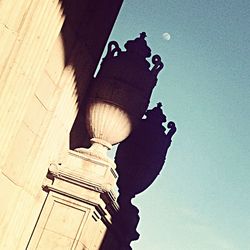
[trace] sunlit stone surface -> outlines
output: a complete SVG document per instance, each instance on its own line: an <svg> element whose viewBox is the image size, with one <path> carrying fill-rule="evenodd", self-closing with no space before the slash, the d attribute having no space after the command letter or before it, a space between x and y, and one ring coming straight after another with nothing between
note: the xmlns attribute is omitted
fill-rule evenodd
<svg viewBox="0 0 250 250"><path fill-rule="evenodd" d="M147 109L152 91L157 81L157 75L163 66L159 56L152 56L152 67L146 59L152 54L146 44L144 31L138 38L125 43L125 51L121 50L116 42L111 42L108 46L108 51L97 77L93 79L94 73L123 0L100 1L56 0L2 0L0 6L1 17L0 24L0 139L1 148L0 155L0 197L1 201L0 218L0 249L39 249L43 250L66 249L91 249L114 250L129 249L130 241L138 238L138 234L128 230L125 236L120 223L116 224L121 208L117 202L116 184L118 177L116 170L116 164L105 155L108 148L124 140L137 125ZM133 215L130 225L137 227L138 210L133 207L126 211ZM83 147L81 139L90 137L92 145L90 148Z"/></svg>
<svg viewBox="0 0 250 250"><path fill-rule="evenodd" d="M66 157L69 146L69 135L80 105L85 98L86 90L96 67L121 5L122 1L110 0L109 3L95 0L91 1L41 0L2 0L0 4L0 109L0 169L0 198L1 202L0 217L0 249L26 249L48 193L41 188L43 184L51 161ZM88 217L75 207L58 204L51 210L57 222L56 227L64 230L64 226L71 219L63 220L72 212L77 220ZM52 216L41 239L49 246L42 245L39 249L56 249L50 239L49 233L55 230L51 228ZM69 249L72 242L69 238L57 240L59 249ZM74 244L75 249L83 249L81 242ZM79 225L72 224L74 231ZM62 215L57 213L62 209ZM64 234L68 233L67 228Z"/></svg>

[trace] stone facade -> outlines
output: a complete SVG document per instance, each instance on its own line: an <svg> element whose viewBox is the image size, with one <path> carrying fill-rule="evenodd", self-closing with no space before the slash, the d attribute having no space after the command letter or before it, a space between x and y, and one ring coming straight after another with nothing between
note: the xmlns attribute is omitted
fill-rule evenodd
<svg viewBox="0 0 250 250"><path fill-rule="evenodd" d="M69 244L56 249L68 249L70 245L75 249L81 249L85 245L91 246L85 249L98 249L98 243L93 239L91 243L87 243L82 240L82 225L86 222L92 226L93 220L100 220L102 209L92 204L83 204L81 200L73 201L74 191L80 185L88 185L80 178L78 184L70 183L71 192L63 202L60 191L68 180L59 178L56 171L49 174L53 177L53 185L48 183L47 172L51 162L68 154L69 144L81 146L77 140L81 124L77 122L73 125L79 109L84 101L85 93L96 67L123 0L110 0L106 1L86 0L2 0L0 4L0 107L0 142L1 146L0 155L0 185L1 189L0 196L1 203L0 218L0 249L25 249L28 243L33 244L40 228L44 227L44 232L41 240L50 238L47 233L56 230L53 220L60 220L72 224L72 231L63 227L58 229L65 237L60 244ZM43 218L47 212L51 215L46 222L41 219L34 230L38 218ZM95 196L100 196L102 188L98 191L89 188L90 192ZM49 242L50 248L41 247L38 249L54 249L53 242ZM99 222L98 231L103 232L103 224ZM70 221L69 213L74 215L75 221ZM74 129L71 140L69 137L72 125ZM45 200L47 205L41 213ZM112 194L108 199L112 203ZM63 212L58 214L58 208Z"/></svg>

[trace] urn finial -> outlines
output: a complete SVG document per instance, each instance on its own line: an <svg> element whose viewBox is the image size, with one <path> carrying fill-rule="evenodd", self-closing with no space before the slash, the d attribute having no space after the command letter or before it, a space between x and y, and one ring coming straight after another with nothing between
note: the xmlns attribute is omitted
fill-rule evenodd
<svg viewBox="0 0 250 250"><path fill-rule="evenodd" d="M145 39L147 37L145 32L141 32L139 37L138 37L133 40L129 40L124 46L127 51L127 52L137 54L143 57L144 58L150 57L151 55L151 49L149 48Z"/></svg>

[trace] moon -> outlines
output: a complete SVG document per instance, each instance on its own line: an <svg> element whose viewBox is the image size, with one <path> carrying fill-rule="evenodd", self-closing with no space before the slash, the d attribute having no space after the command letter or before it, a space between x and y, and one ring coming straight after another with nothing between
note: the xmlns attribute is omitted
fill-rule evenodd
<svg viewBox="0 0 250 250"><path fill-rule="evenodd" d="M166 32L162 34L162 36L164 40L169 41L171 39L171 35L167 32Z"/></svg>

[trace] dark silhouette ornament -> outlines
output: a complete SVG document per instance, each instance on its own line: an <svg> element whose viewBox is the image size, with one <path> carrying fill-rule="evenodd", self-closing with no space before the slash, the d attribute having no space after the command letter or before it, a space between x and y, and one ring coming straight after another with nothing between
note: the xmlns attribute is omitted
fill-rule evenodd
<svg viewBox="0 0 250 250"><path fill-rule="evenodd" d="M166 135L165 128L162 123L166 122L166 117L163 113L161 107L161 103L158 103L156 107L146 112L146 118L141 120L138 125L128 138L119 144L115 158L115 162L117 166L118 178L117 184L119 189L119 194L118 201L120 209L118 214L114 218L113 224L114 228L119 228L122 235L124 249L131 250L130 242L139 238L139 234L136 229L140 219L139 214L139 210L131 203L131 199L143 191L150 186L159 174L164 164L168 149L171 144L172 137L176 131L176 128L174 122L170 121L167 126L169 129Z"/></svg>
<svg viewBox="0 0 250 250"><path fill-rule="evenodd" d="M148 47L145 39L146 33L142 32L139 37L133 40L129 40L124 46L126 50L122 51L116 41L109 42L107 55L103 60L101 64L100 69L97 75L93 80L91 84L89 98L87 106L87 125L92 143L98 143L108 148L115 144L120 142L126 138L141 119L148 107L152 91L156 84L159 71L164 67L159 55L152 56L153 67L145 58L151 57L151 49Z"/></svg>
<svg viewBox="0 0 250 250"><path fill-rule="evenodd" d="M161 103L158 103L157 107L147 111L146 114L146 118L141 120L136 129L132 132L130 136L119 145L116 153L115 162L117 165L117 171L119 176L118 180L119 194L120 192L119 203L127 202L132 199L135 195L140 193L150 186L159 174L165 162L167 151L171 144L172 137L176 131L176 128L174 122L169 122L168 125L169 131L165 134L165 128L162 123L166 122L166 117L163 113L161 107Z"/></svg>

